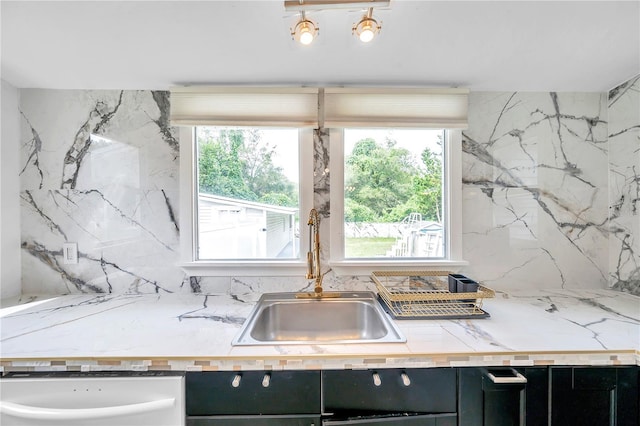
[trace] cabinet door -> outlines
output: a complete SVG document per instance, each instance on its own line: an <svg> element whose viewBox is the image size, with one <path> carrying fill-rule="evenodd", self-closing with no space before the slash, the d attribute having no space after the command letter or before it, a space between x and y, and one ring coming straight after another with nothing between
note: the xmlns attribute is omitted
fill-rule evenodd
<svg viewBox="0 0 640 426"><path fill-rule="evenodd" d="M638 380L636 367L575 367L555 368L551 369L552 375L552 425L604 426L609 425L628 426L635 426L639 424Z"/></svg>
<svg viewBox="0 0 640 426"><path fill-rule="evenodd" d="M529 368L516 370L509 368L462 368L459 372L459 413L460 425L471 426L496 426L543 425L547 424L547 389L548 379L546 368Z"/></svg>
<svg viewBox="0 0 640 426"><path fill-rule="evenodd" d="M456 370L451 368L433 368L431 369L405 369L357 370L328 370L322 372L322 387L324 412L333 413L367 413L371 414L380 413L456 413Z"/></svg>
<svg viewBox="0 0 640 426"><path fill-rule="evenodd" d="M635 426L640 425L640 368L636 367L616 367L617 375L617 402L616 406L617 416L617 426Z"/></svg>
<svg viewBox="0 0 640 426"><path fill-rule="evenodd" d="M309 414L317 414L321 413L320 402L320 371L244 371L240 372L224 371L217 372L186 372L186 412L188 416L258 415Z"/></svg>

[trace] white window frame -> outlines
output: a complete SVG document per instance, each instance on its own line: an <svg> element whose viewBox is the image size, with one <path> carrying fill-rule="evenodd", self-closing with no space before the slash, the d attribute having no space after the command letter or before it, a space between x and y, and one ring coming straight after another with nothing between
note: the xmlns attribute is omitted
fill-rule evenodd
<svg viewBox="0 0 640 426"><path fill-rule="evenodd" d="M211 260L197 260L197 249L196 245L198 228L197 223L197 178L195 128L188 126L181 126L179 131L180 145L180 181L179 185L180 195L180 266L189 276L265 276L266 273L272 276L304 276L307 266L305 258L301 255L299 259L272 259ZM299 202L301 225L313 203L313 130L308 128L299 128L299 161L300 177L299 190L300 194ZM308 247L308 233L300 229L300 247Z"/></svg>
<svg viewBox="0 0 640 426"><path fill-rule="evenodd" d="M337 275L368 275L373 271L440 270L448 270L457 269L468 264L462 257L462 210L461 149L462 131L457 129L446 129L445 135L444 194L446 207L445 228L445 244L446 252L443 259L400 258L370 259L345 259L344 252L344 129L330 129L330 185L331 189L330 194L331 215L330 220L330 255L329 264Z"/></svg>

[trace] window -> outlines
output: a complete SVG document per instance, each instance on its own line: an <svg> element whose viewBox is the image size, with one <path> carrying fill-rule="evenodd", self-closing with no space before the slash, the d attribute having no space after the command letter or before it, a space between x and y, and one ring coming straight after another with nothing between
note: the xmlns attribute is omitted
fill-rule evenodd
<svg viewBox="0 0 640 426"><path fill-rule="evenodd" d="M460 194L461 186L450 183L460 181L460 131L440 129L349 128L331 130L331 265L338 273L367 274L374 269L395 269L405 267L448 267L461 264Z"/></svg>
<svg viewBox="0 0 640 426"><path fill-rule="evenodd" d="M444 130L394 129L349 129L344 129L344 254L344 258L433 258L440 259L444 257L444 183L442 178Z"/></svg>
<svg viewBox="0 0 640 426"><path fill-rule="evenodd" d="M299 189L300 176L298 164L299 154L298 129L290 129L219 127L195 127L197 162L197 209L196 260L253 259L298 259L300 255L299 245L300 217Z"/></svg>
<svg viewBox="0 0 640 426"><path fill-rule="evenodd" d="M184 268L197 275L261 274L265 267L278 268L276 275L303 275L306 266L300 254L300 246L308 245L306 232L300 232L300 216L306 221L304 213L312 207L312 131L307 129L209 126L184 127L181 131L181 141L192 141L181 146L181 196L183 205L191 206L185 222L192 232L181 238Z"/></svg>
<svg viewBox="0 0 640 426"><path fill-rule="evenodd" d="M181 126L180 205L182 267L191 275L264 275L303 275L307 267L300 255L300 247L308 247L308 233L301 231L300 221L313 205L313 129L330 129L331 225L323 227L323 233L330 236L330 261L336 273L367 274L380 264L404 267L460 264L460 183L460 163L460 130L466 126L468 91L464 89L390 88L278 88L191 86L171 89L171 124ZM366 176L382 167L372 167L369 155L357 155L361 150L382 156L377 164L386 165L386 156L400 156L404 175L390 171L385 185L368 185L389 195L386 206L368 205L362 200L377 201L375 193L363 191L354 167L359 165ZM364 223L394 228L379 251L371 251L372 241L362 241L364 234L355 234L354 228ZM251 173L251 161L265 160L265 155L256 155L263 147L270 155L268 161L287 180L263 178L262 184L256 184ZM426 168L440 165L441 178L433 180L437 173ZM424 208L427 186L430 192L431 208ZM288 147L298 146L297 157L294 149L279 150L281 141ZM270 191L269 184L283 182L278 191ZM422 159L427 146L429 164ZM371 137L374 144L358 143ZM233 168L222 173L218 169L228 166ZM358 245L365 246L366 251L358 251ZM344 269L354 265L362 269Z"/></svg>

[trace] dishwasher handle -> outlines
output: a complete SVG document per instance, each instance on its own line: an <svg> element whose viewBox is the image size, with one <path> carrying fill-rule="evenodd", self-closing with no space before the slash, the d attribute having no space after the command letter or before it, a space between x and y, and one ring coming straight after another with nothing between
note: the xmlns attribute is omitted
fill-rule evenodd
<svg viewBox="0 0 640 426"><path fill-rule="evenodd" d="M69 409L38 407L4 401L0 401L0 413L20 418L44 420L83 420L114 417L146 413L173 407L175 404L175 398L163 399L140 403L107 407L91 408Z"/></svg>

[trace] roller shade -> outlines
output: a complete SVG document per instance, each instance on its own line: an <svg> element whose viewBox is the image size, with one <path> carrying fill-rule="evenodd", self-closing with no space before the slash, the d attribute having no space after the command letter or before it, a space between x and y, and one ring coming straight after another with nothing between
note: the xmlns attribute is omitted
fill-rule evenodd
<svg viewBox="0 0 640 426"><path fill-rule="evenodd" d="M324 127L331 128L358 127L384 127L467 128L468 96L468 89L422 89L396 88L390 89L360 88L325 88L324 93Z"/></svg>
<svg viewBox="0 0 640 426"><path fill-rule="evenodd" d="M318 88L265 88L243 87L191 86L171 88L170 93L171 108L170 119L172 125L181 126L215 125L236 126L257 126L314 128L318 127Z"/></svg>

